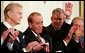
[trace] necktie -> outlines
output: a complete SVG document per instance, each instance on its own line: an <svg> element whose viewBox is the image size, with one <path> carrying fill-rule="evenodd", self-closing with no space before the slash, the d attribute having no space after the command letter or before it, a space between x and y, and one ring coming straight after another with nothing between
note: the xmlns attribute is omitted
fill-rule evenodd
<svg viewBox="0 0 85 53"><path fill-rule="evenodd" d="M38 42L41 43L41 40L39 34L37 37Z"/></svg>

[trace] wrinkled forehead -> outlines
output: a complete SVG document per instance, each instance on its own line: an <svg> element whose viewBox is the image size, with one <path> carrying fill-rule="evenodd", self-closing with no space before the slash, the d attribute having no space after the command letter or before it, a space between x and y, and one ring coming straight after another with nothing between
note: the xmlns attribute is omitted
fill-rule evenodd
<svg viewBox="0 0 85 53"><path fill-rule="evenodd" d="M35 15L32 17L32 21L35 21L33 22L37 21L41 21L42 20L43 22L43 17L40 15Z"/></svg>
<svg viewBox="0 0 85 53"><path fill-rule="evenodd" d="M65 14L57 12L57 13L52 14L52 17L57 18L65 18Z"/></svg>

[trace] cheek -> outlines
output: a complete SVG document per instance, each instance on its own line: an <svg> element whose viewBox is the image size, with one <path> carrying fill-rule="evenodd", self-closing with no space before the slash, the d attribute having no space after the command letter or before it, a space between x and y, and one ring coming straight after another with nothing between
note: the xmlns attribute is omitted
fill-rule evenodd
<svg viewBox="0 0 85 53"><path fill-rule="evenodd" d="M42 27L36 26L34 28L37 32L42 31Z"/></svg>
<svg viewBox="0 0 85 53"><path fill-rule="evenodd" d="M52 23L57 24L58 23L57 20L53 20Z"/></svg>
<svg viewBox="0 0 85 53"><path fill-rule="evenodd" d="M78 27L73 28L76 30L74 31L80 30Z"/></svg>
<svg viewBox="0 0 85 53"><path fill-rule="evenodd" d="M34 24L33 23L32 28L33 30L37 30L39 28Z"/></svg>
<svg viewBox="0 0 85 53"><path fill-rule="evenodd" d="M17 19L15 15L13 15L12 18L13 21L17 21Z"/></svg>
<svg viewBox="0 0 85 53"><path fill-rule="evenodd" d="M78 30L76 29L78 28L74 27L74 31Z"/></svg>
<svg viewBox="0 0 85 53"><path fill-rule="evenodd" d="M20 22L21 20L21 19L20 15L17 14L15 18L16 20Z"/></svg>
<svg viewBox="0 0 85 53"><path fill-rule="evenodd" d="M20 15L16 14L15 17L16 15L16 19L20 19Z"/></svg>
<svg viewBox="0 0 85 53"><path fill-rule="evenodd" d="M13 19L17 20L18 19L18 15L14 13L13 16L12 14Z"/></svg>

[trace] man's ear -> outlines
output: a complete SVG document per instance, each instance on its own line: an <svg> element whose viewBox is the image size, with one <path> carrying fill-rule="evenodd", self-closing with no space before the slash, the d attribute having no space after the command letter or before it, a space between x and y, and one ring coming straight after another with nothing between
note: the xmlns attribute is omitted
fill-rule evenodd
<svg viewBox="0 0 85 53"><path fill-rule="evenodd" d="M28 24L31 29L32 27L32 23L29 22Z"/></svg>
<svg viewBox="0 0 85 53"><path fill-rule="evenodd" d="M52 20L52 15L51 17L51 22Z"/></svg>
<svg viewBox="0 0 85 53"><path fill-rule="evenodd" d="M12 16L12 15L11 11L8 11L7 14L10 19Z"/></svg>

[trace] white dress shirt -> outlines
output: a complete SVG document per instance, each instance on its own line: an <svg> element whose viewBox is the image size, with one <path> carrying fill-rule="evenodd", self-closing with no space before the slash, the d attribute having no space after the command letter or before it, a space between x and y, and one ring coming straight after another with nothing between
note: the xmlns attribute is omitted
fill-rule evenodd
<svg viewBox="0 0 85 53"><path fill-rule="evenodd" d="M4 41L3 40L1 37L1 45L2 45Z"/></svg>
<svg viewBox="0 0 85 53"><path fill-rule="evenodd" d="M45 39L40 36L39 37L41 41L43 45L44 44L45 44L49 46L49 43L45 41ZM38 36L35 32L31 30L36 37Z"/></svg>
<svg viewBox="0 0 85 53"><path fill-rule="evenodd" d="M13 45L14 43L7 42L7 46L11 52L13 49ZM14 27L10 25L10 24L5 21L5 22L2 23L8 28L13 28L14 31ZM4 41L1 37L1 45L2 45ZM17 36L16 39L19 43L20 41L18 37ZM24 48L21 49L25 52L26 52L26 49ZM24 38L26 36L23 36L23 40ZM17 48L16 47L16 49L17 49Z"/></svg>
<svg viewBox="0 0 85 53"><path fill-rule="evenodd" d="M13 49L13 45L14 43L7 42L7 47L10 48L8 49L12 51ZM5 21L5 22L2 23L5 25L9 30L9 28L13 28L14 31L14 27L10 25L10 24ZM1 43L2 41L1 45L2 45L4 41L3 40L1 37ZM17 38L18 42L20 42L18 36Z"/></svg>

